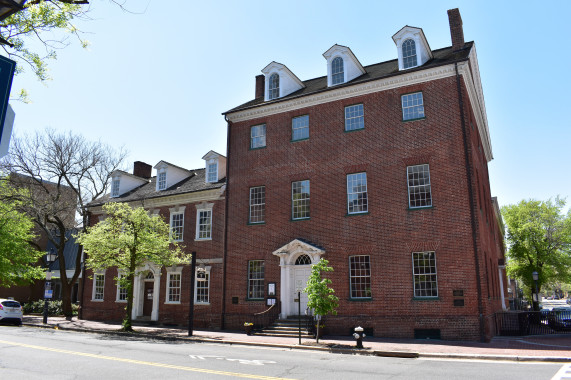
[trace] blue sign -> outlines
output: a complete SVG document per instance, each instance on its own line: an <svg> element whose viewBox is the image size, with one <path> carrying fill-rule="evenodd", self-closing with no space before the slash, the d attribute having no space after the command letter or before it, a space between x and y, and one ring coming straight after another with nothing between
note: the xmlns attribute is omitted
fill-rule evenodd
<svg viewBox="0 0 571 380"><path fill-rule="evenodd" d="M0 55L0 140L3 134L4 125L8 109L8 105L12 83L16 65L16 62L10 59Z"/></svg>

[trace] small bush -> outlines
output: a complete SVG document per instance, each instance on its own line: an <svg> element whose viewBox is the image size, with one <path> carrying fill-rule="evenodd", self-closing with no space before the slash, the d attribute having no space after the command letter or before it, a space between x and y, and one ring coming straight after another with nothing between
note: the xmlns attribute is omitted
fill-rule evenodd
<svg viewBox="0 0 571 380"><path fill-rule="evenodd" d="M39 300L34 302L26 303L22 305L24 313L27 314L34 313L39 314L43 314L44 310L44 300ZM62 302L61 300L53 300L48 302L48 315L53 316L59 315L63 315ZM75 304L72 304L72 309L73 315L77 315L78 313L79 306Z"/></svg>

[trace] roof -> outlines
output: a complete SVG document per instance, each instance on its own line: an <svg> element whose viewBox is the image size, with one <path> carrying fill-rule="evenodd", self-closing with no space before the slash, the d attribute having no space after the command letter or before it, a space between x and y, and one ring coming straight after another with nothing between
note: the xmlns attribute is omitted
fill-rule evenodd
<svg viewBox="0 0 571 380"><path fill-rule="evenodd" d="M71 270L75 269L75 265L78 252L79 248L79 245L76 241L73 235L78 233L77 229L67 230L65 234L67 240L64 247L64 256L65 260L66 270ZM59 260L57 260L50 265L50 271L59 271L60 267ZM46 252L50 252L52 249L56 254L57 250L55 246L50 240L46 247Z"/></svg>
<svg viewBox="0 0 571 380"><path fill-rule="evenodd" d="M327 84L327 75L302 82L305 87L286 96L270 101L264 101L263 97L257 98L223 113L223 115L247 109L296 98L325 91L336 90L345 86L349 86L366 82L399 75L408 74L412 72L431 68L469 59L469 55L473 45L472 41L466 42L463 49L454 51L452 46L432 51L434 57L421 66L401 71L398 68L398 59L383 62L363 67L366 73L344 84L328 87Z"/></svg>
<svg viewBox="0 0 571 380"><path fill-rule="evenodd" d="M205 178L205 169L186 170L195 174L171 186L165 190L156 191L156 176L150 178L148 182L128 192L117 197L111 197L109 193L89 203L86 207L96 207L111 202L126 202L163 197L208 190L220 188L224 186L226 182L225 178L221 179L217 182L213 183L206 183Z"/></svg>

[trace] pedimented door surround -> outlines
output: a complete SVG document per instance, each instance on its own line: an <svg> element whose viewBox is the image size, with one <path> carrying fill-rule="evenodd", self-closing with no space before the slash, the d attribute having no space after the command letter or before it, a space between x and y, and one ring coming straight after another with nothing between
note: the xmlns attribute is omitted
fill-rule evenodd
<svg viewBox="0 0 571 380"><path fill-rule="evenodd" d="M158 321L159 311L160 284L161 272L160 268L151 263L147 263L141 269L135 278L133 293L133 303L132 318L135 319L144 316L144 303L147 296L145 293L146 283L152 283L152 309L150 315L150 319L153 321Z"/></svg>
<svg viewBox="0 0 571 380"><path fill-rule="evenodd" d="M301 287L301 290L306 287L300 285L300 271L305 272L308 277L310 265L295 265L297 259L303 255L307 255L311 260L311 264L316 264L325 253L324 249L299 239L295 239L272 253L280 258L280 266L281 270L280 283L281 318L285 318L289 315L298 315L297 304L294 300L294 294L297 294L297 288ZM298 281L296 286L296 277Z"/></svg>

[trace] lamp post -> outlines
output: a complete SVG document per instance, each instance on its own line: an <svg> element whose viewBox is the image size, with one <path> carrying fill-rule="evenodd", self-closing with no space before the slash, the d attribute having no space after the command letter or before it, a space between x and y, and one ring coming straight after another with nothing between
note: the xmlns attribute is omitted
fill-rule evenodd
<svg viewBox="0 0 571 380"><path fill-rule="evenodd" d="M534 281L535 289L535 295L533 301L534 301L533 305L534 307L534 311L539 311L539 300L538 283L539 275L537 271L533 271L535 272L532 272L532 277Z"/></svg>
<svg viewBox="0 0 571 380"><path fill-rule="evenodd" d="M49 253L47 253L45 259L47 268L46 269L46 279L44 293L44 302L43 323L47 325L48 313L48 300L52 298L51 279L51 270L50 265L56 260L56 256L52 247Z"/></svg>

